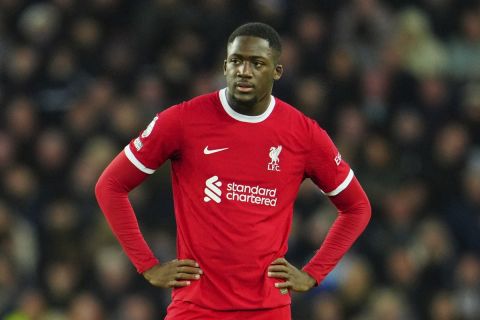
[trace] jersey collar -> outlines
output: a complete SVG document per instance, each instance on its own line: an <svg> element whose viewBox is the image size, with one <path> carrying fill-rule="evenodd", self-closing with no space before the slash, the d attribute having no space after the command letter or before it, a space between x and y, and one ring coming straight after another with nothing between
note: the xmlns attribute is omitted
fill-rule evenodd
<svg viewBox="0 0 480 320"><path fill-rule="evenodd" d="M222 105L227 114L233 118L237 120L242 122L257 123L261 122L268 118L272 112L275 106L275 99L271 94L270 98L270 102L265 112L259 115L253 116L246 115L236 112L229 104L227 100L226 93L226 88L219 90L219 97Z"/></svg>

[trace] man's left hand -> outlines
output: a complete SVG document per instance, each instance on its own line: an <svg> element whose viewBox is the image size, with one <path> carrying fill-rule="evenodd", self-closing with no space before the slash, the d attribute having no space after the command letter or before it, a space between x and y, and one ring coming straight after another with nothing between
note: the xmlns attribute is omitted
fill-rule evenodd
<svg viewBox="0 0 480 320"><path fill-rule="evenodd" d="M272 262L268 269L268 276L273 278L284 279L286 282L281 282L275 283L275 287L280 289L285 288L295 291L300 292L304 292L310 289L315 286L316 280L307 273L303 271L298 269L283 258L279 258Z"/></svg>

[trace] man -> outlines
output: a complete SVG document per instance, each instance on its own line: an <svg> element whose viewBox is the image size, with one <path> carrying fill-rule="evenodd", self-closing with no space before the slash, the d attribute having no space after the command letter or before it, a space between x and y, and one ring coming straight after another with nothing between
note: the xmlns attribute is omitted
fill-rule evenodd
<svg viewBox="0 0 480 320"><path fill-rule="evenodd" d="M172 301L167 311L167 319L290 319L290 291L307 291L322 281L365 228L370 218L370 204L364 192L347 163L343 160L327 134L313 121L291 106L271 95L273 82L280 79L283 69L279 62L281 47L279 36L270 26L260 23L249 23L239 27L229 37L224 70L228 87L173 106L158 114L138 138L133 139L105 170L96 186L97 199L113 231L137 270L154 286L173 289ZM173 188L177 231L177 259L169 262L158 262L141 235L133 209L128 200L128 194L167 159L171 159ZM295 198L301 183L307 177L313 180L339 210L339 215L320 249L307 265L300 270L285 260Z"/></svg>

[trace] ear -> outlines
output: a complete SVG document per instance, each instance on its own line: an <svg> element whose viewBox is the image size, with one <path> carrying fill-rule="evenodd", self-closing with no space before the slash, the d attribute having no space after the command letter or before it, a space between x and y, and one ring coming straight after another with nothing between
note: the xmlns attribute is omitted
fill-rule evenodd
<svg viewBox="0 0 480 320"><path fill-rule="evenodd" d="M227 61L225 58L223 66L223 73L225 77L227 73L226 71Z"/></svg>
<svg viewBox="0 0 480 320"><path fill-rule="evenodd" d="M279 80L281 77L283 73L283 66L280 64L278 64L275 66L273 78L275 80Z"/></svg>

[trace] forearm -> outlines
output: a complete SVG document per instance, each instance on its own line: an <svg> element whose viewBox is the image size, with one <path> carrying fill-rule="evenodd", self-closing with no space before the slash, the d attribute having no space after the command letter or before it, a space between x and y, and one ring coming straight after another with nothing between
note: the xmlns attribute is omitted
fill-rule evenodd
<svg viewBox="0 0 480 320"><path fill-rule="evenodd" d="M307 264L303 269L306 272L316 279L318 285L334 267L350 248L366 227L371 217L371 210L369 201L358 181L354 178L348 187L341 193L331 199L339 211L339 215L328 232L327 236L322 245L313 258Z"/></svg>
<svg viewBox="0 0 480 320"><path fill-rule="evenodd" d="M136 268L139 273L141 273L158 263L151 250L145 241L139 227L137 219L128 197L128 193L134 188L144 181L147 175L142 173L132 165L122 151L103 172L98 181L95 190L96 197L100 207L110 227L127 255Z"/></svg>

